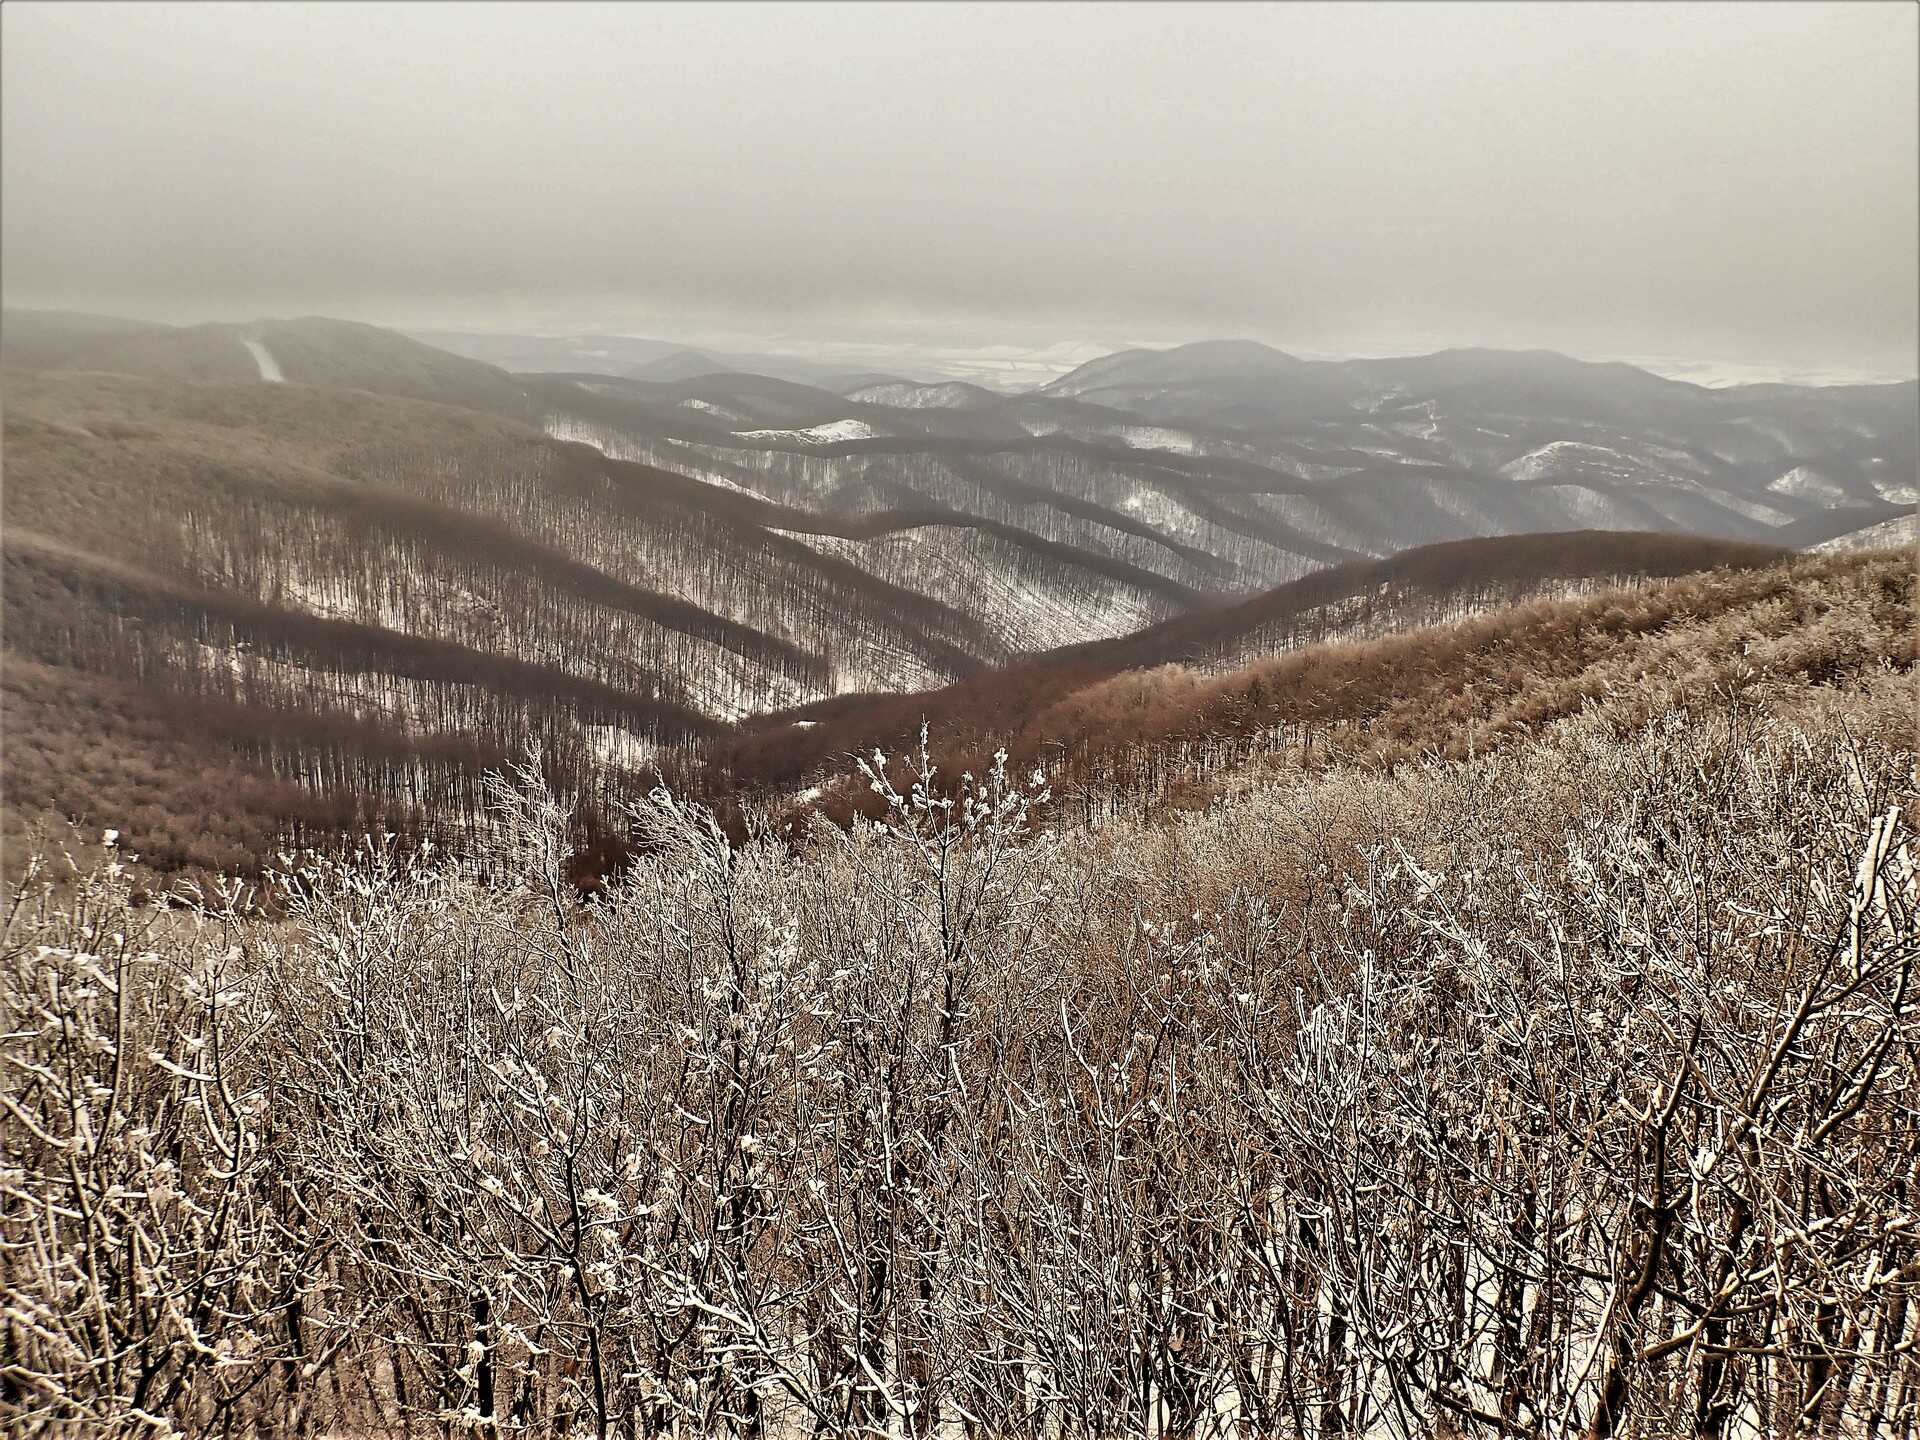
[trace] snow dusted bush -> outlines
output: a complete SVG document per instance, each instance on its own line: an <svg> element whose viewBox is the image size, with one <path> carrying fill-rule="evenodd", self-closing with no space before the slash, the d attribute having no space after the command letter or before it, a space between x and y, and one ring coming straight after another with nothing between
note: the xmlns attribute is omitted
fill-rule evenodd
<svg viewBox="0 0 1920 1440"><path fill-rule="evenodd" d="M113 865L14 896L0 969L2 1414L17 1433L1005 1436L1891 1434L1920 1425L1920 1066L1910 752L1849 737L1883 694L1771 720L1738 703L1620 737L1596 721L1471 760L1287 776L1202 812L1081 832L1032 830L1042 776L937 774L926 748L861 767L885 814L794 849L760 834L736 844L705 814L659 792L632 813L640 860L587 904L566 884L567 814L529 768L496 784L492 850L466 862L372 844L354 861L288 867L274 916L248 915L237 892L169 912L136 907Z"/></svg>
<svg viewBox="0 0 1920 1440"><path fill-rule="evenodd" d="M282 1204L285 1178L273 1149L270 1013L243 943L237 890L212 896L186 920L136 910L109 830L101 864L85 866L65 857L66 891L57 906L38 862L10 900L0 976L0 1108L0 1273L4 1273L6 1338L0 1368L0 1412L26 1433L117 1434L217 1430L251 1409L249 1397L282 1358L283 1318L295 1304L312 1239Z"/></svg>

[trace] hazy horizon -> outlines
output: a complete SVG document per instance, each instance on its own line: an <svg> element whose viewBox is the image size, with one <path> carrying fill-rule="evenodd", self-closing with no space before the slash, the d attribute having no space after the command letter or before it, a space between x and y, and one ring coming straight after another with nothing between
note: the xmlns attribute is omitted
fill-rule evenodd
<svg viewBox="0 0 1920 1440"><path fill-rule="evenodd" d="M955 337L910 340L834 335L831 329L759 333L702 329L697 318L627 328L595 326L527 328L486 323L417 323L378 312L295 310L280 314L242 308L216 314L8 304L8 309L138 320L181 326L296 320L311 315L375 325L465 354L472 351L452 339L579 341L589 339L657 341L724 359L775 358L805 362L847 373L873 371L932 381L958 378L1008 391L1042 384L1094 359L1130 349L1162 350L1206 341L1253 340L1311 361L1364 360L1424 355L1452 349L1501 348L1555 353L1591 363L1623 363L1672 379L1714 388L1743 384L1868 385L1911 383L1920 378L1920 368L1913 364L1883 368L1720 359L1712 356L1575 351L1553 346L1507 347L1413 341L1397 346L1315 348L1281 343L1266 337L1241 334L1198 334L1125 338L1110 327L1076 338L1052 337L1024 345L987 335L970 345Z"/></svg>
<svg viewBox="0 0 1920 1440"><path fill-rule="evenodd" d="M1548 5L547 7L12 5L4 10L4 294L7 305L79 309L179 322L318 312L414 330L645 336L710 347L809 353L1152 344L1244 336L1312 357L1407 353L1471 345L1534 348L1723 375L1898 379L1914 375L1920 218L1913 7L1867 5Z"/></svg>

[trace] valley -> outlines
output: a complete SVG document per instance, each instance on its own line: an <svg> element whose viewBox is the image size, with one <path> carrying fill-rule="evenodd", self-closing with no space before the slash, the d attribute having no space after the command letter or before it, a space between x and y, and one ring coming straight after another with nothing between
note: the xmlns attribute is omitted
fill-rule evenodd
<svg viewBox="0 0 1920 1440"><path fill-rule="evenodd" d="M536 742L554 783L578 800L582 853L604 850L619 801L662 781L740 815L824 804L846 814L845 757L933 725L941 745L974 758L997 731L1025 755L1107 752L1092 730L1216 735L1218 721L1086 720L1075 691L1170 665L1219 676L1292 651L1713 571L1762 570L1794 550L1897 542L1916 502L1915 386L1704 388L1554 355L1458 351L1395 361L1309 362L1242 341L1106 355L1028 391L855 375L846 390L734 370L656 378L545 370L514 374L371 327L319 319L179 327L10 310L6 318L5 545L11 718L8 823L119 824L158 871L246 868L278 844L321 843L372 818L450 844L484 817L481 777ZM94 718L43 732L87 694ZM198 781L154 757L187 750ZM111 717L141 710L140 741Z"/></svg>

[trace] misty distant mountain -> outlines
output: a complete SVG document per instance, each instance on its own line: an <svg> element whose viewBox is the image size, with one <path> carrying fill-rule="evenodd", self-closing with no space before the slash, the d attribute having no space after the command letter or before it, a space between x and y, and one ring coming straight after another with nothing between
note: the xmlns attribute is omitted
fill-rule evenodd
<svg viewBox="0 0 1920 1440"><path fill-rule="evenodd" d="M726 352L666 340L606 335L555 337L425 330L408 332L414 339L457 355L486 362L509 371L531 373L587 373L665 381L722 371L751 373L831 388L889 378L790 355L758 352Z"/></svg>
<svg viewBox="0 0 1920 1440"><path fill-rule="evenodd" d="M1399 359L1313 362L1249 342L1207 342L1166 351L1128 351L1093 361L1027 394L1007 396L957 382L873 384L844 394L722 374L671 384L616 384L586 376L550 377L529 386L551 432L601 445L611 454L701 475L776 503L832 514L931 504L1012 523L1082 549L1114 553L1206 592L1243 593L1344 557L1385 555L1414 544L1488 534L1583 528L1654 529L1792 544L1830 513L1866 525L1915 500L1916 386L1745 386L1713 391L1624 365L1587 363L1547 352L1452 351ZM1179 547L1208 557L1197 570Z"/></svg>
<svg viewBox="0 0 1920 1440"><path fill-rule="evenodd" d="M509 373L373 327L319 319L171 328L9 314L6 358L46 368L116 371L210 384L257 384L268 362L287 383L354 389L481 410L672 478L673 492L938 607L967 633L946 650L895 640L868 655L839 646L817 693L951 679L957 656L971 663L1117 636L1351 561L1474 536L1596 529L1669 532L1798 547L1882 522L1916 500L1916 386L1702 388L1618 364L1590 364L1547 352L1464 350L1385 360L1307 361L1254 342L1220 341L1103 356L1025 394L1004 395L966 382L873 378L848 390L726 369L704 352L586 346L638 372ZM806 698L786 682L740 674L716 689L698 676L661 676L661 690L721 719ZM732 561L717 562L713 583L696 595L669 573L646 586L758 630L781 623L729 594ZM824 638L784 636L819 654Z"/></svg>
<svg viewBox="0 0 1920 1440"><path fill-rule="evenodd" d="M978 385L957 381L923 383L889 378L867 382L843 390L849 399L860 403L908 409L940 409L970 410L997 405L1002 397Z"/></svg>
<svg viewBox="0 0 1920 1440"><path fill-rule="evenodd" d="M1450 350L1422 356L1308 362L1255 342L1209 341L1159 351L1133 350L1095 360L1042 387L1039 393L1076 398L1156 418L1261 432L1291 422L1332 424L1382 416L1399 423L1430 405L1457 415L1499 416L1576 425L1613 425L1646 431L1723 423L1763 425L1776 416L1806 427L1826 423L1849 427L1855 414L1877 429L1912 430L1914 383L1854 386L1745 385L1714 389L1666 378L1624 363L1580 361L1551 351Z"/></svg>
<svg viewBox="0 0 1920 1440"><path fill-rule="evenodd" d="M878 384L959 382L981 386L998 395L1022 393L1051 381L1087 360L1112 353L1116 347L1091 340L1069 340L1044 343L969 343L956 337L870 342L809 342L797 352L756 348L744 350L702 339L673 340L596 334L559 337L424 330L407 332L415 339L519 373L585 373L644 378L645 367L686 350L713 361L709 369L765 375L843 392Z"/></svg>
<svg viewBox="0 0 1920 1440"><path fill-rule="evenodd" d="M1198 385L1278 387L1281 381L1296 380L1312 371L1313 365L1263 343L1241 340L1197 341L1169 349L1131 349L1099 357L1040 387L1042 393L1072 397L1129 395Z"/></svg>
<svg viewBox="0 0 1920 1440"><path fill-rule="evenodd" d="M417 341L451 353L516 372L587 371L615 374L669 357L689 347L670 341L629 336L595 335L557 337L430 330L413 330L404 332Z"/></svg>
<svg viewBox="0 0 1920 1440"><path fill-rule="evenodd" d="M681 350L632 368L627 373L630 378L656 382L667 382L732 371L737 368L695 351Z"/></svg>
<svg viewBox="0 0 1920 1440"><path fill-rule="evenodd" d="M356 389L518 415L526 414L525 387L497 367L475 362L375 326L318 317L170 326L68 314L7 309L0 317L0 364L22 368L97 371L150 376L211 384L245 384L260 380L268 362L287 383Z"/></svg>
<svg viewBox="0 0 1920 1440"><path fill-rule="evenodd" d="M171 328L162 324L86 313L8 308L0 313L0 365L28 368L71 368L79 357L103 352L121 340L160 333Z"/></svg>

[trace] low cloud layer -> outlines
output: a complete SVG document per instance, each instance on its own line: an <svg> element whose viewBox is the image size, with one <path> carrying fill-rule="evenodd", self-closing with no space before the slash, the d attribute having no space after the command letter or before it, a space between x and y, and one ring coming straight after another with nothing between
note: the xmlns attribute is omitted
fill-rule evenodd
<svg viewBox="0 0 1920 1440"><path fill-rule="evenodd" d="M1916 13L1910 5L843 6L55 5L4 7L4 287L7 301L190 319L311 311L444 327L989 338L1254 336L1321 353L1502 344L1911 372L1916 342Z"/></svg>

